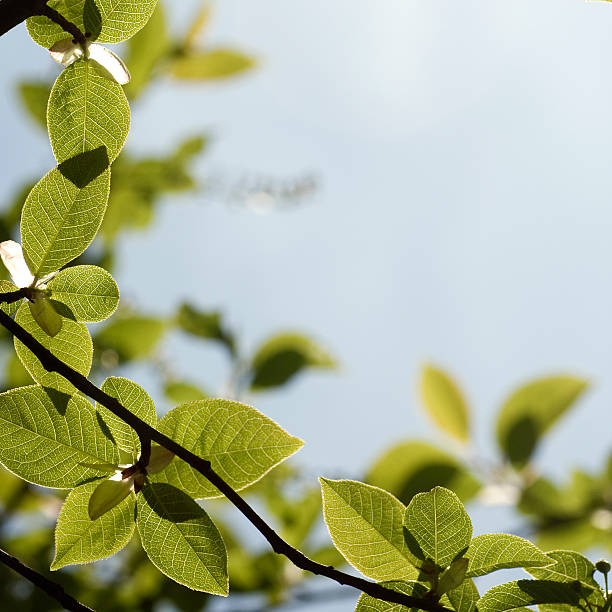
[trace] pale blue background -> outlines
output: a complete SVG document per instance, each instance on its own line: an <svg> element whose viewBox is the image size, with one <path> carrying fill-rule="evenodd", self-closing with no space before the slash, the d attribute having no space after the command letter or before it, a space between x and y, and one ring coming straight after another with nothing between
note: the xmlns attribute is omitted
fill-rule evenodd
<svg viewBox="0 0 612 612"><path fill-rule="evenodd" d="M495 412L509 390L530 376L569 371L592 379L593 388L538 452L540 465L559 477L571 466L601 467L610 445L609 412L612 403L611 242L612 5L571 0L416 0L254 1L226 0L217 3L206 41L237 45L260 58L259 70L239 79L205 87L159 82L135 108L128 147L139 152L161 151L195 129L214 132L216 141L199 165L199 177L292 176L315 172L320 187L303 206L266 215L227 206L212 191L165 205L150 231L122 239L117 277L124 297L145 310L167 314L180 299L223 308L250 349L277 328L301 328L316 335L343 363L338 374L306 374L285 390L251 398L257 407L308 442L299 460L309 475L358 476L389 443L412 435L439 438L420 410L415 387L420 364L430 359L450 369L465 388L475 415L475 435L480 453L493 458L492 430ZM3 194L53 165L45 136L27 123L12 91L16 76L52 75L56 69L20 28L2 38L2 140ZM221 388L229 368L222 351L174 337L167 343L164 356L212 390ZM516 520L503 511L476 510L478 531L514 528ZM186 23L197 3L185 0L171 4L176 27ZM160 397L149 372L137 368L133 375Z"/></svg>

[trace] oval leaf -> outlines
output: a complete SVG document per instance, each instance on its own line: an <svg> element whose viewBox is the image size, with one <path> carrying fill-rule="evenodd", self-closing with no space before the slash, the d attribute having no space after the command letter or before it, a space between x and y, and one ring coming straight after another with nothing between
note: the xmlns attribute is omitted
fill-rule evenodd
<svg viewBox="0 0 612 612"><path fill-rule="evenodd" d="M171 579L192 589L225 596L228 592L227 555L225 545L219 531L203 509L182 491L167 484L153 483L142 490L137 499L137 525L143 548L155 566Z"/></svg>
<svg viewBox="0 0 612 612"><path fill-rule="evenodd" d="M473 539L466 554L470 561L467 574L471 577L477 577L500 569L517 567L530 568L548 566L554 561L533 544L527 540L511 534L496 533L479 535Z"/></svg>
<svg viewBox="0 0 612 612"><path fill-rule="evenodd" d="M437 425L446 432L464 442L469 439L469 410L460 389L448 374L432 365L428 365L424 368L421 380L421 395L426 410Z"/></svg>
<svg viewBox="0 0 612 612"><path fill-rule="evenodd" d="M455 558L463 554L467 549L470 543L472 535L472 523L460 500L454 492L441 487L436 487L429 492L416 494L406 509L404 520L404 525L417 546L413 547L409 541L410 548L415 555L422 560L431 560L440 568L447 568Z"/></svg>
<svg viewBox="0 0 612 612"><path fill-rule="evenodd" d="M579 592L570 584L551 581L533 580L518 580L493 587L482 596L478 603L478 612L504 612L508 610L516 610L527 606L552 603L576 605L579 600Z"/></svg>
<svg viewBox="0 0 612 612"><path fill-rule="evenodd" d="M365 593L362 593L358 600L355 610L355 612L405 612L409 610L416 612L416 609L409 609L401 604L392 603L373 598ZM425 584L416 582L390 581L381 583L385 587L407 595L411 595L417 597L424 597L428 590Z"/></svg>
<svg viewBox="0 0 612 612"><path fill-rule="evenodd" d="M100 387L104 392L118 400L128 410L153 427L157 427L157 416L155 406L152 400L145 390L138 384L128 379L120 377L108 377ZM97 403L97 409L104 422L108 427L110 437L119 448L129 453L135 462L140 449L140 440L135 430L105 407Z"/></svg>
<svg viewBox="0 0 612 612"><path fill-rule="evenodd" d="M505 457L516 467L521 467L527 463L535 449L540 438L572 405L587 387L587 381L571 376L557 376L536 380L516 390L505 402L498 416L496 430L498 443Z"/></svg>
<svg viewBox="0 0 612 612"><path fill-rule="evenodd" d="M97 39L99 42L118 43L128 39L139 31L147 22L151 16L157 4L157 0L95 0L101 16L102 24L102 29Z"/></svg>
<svg viewBox="0 0 612 612"><path fill-rule="evenodd" d="M88 515L90 520L94 521L108 512L116 506L128 496L132 490L134 484L133 477L119 480L109 479L99 482L91 494L88 504Z"/></svg>
<svg viewBox="0 0 612 612"><path fill-rule="evenodd" d="M457 588L448 592L447 595L453 607L456 612L476 612L477 603L480 597L478 590L473 580L468 578Z"/></svg>
<svg viewBox="0 0 612 612"><path fill-rule="evenodd" d="M105 150L96 149L75 157L49 172L34 187L27 198L22 211L21 224L21 233L25 258L32 273L38 278L55 271L81 254L92 241L100 226L107 203L110 181L110 174Z"/></svg>
<svg viewBox="0 0 612 612"><path fill-rule="evenodd" d="M251 385L252 389L260 389L283 385L301 370L308 367L331 368L335 366L334 360L309 338L299 334L287 333L272 337L261 346L253 358L251 366L253 377Z"/></svg>
<svg viewBox="0 0 612 612"><path fill-rule="evenodd" d="M59 271L55 277L46 286L51 292L51 296L54 301L59 301L68 308L70 318L83 322L97 322L108 318L116 309L119 302L119 291L116 283L111 275L102 268L90 265L83 265L70 267Z"/></svg>
<svg viewBox="0 0 612 612"><path fill-rule="evenodd" d="M36 297L34 301L28 302L29 309L32 316L39 326L48 336L53 337L57 335L61 331L62 325L62 318L56 311L50 301L44 297Z"/></svg>
<svg viewBox="0 0 612 612"><path fill-rule="evenodd" d="M87 563L111 556L127 545L135 529L134 513L135 507L135 495L129 491L123 500L102 516L93 520L88 516L88 506L90 498L101 482L95 481L78 486L70 492L58 517L55 533L55 555L51 565L51 570L56 570L67 565Z"/></svg>
<svg viewBox="0 0 612 612"><path fill-rule="evenodd" d="M160 420L159 430L192 452L209 460L214 470L234 489L240 490L257 481L275 466L297 452L303 445L303 441L289 434L277 424L251 406L228 400L212 399L189 402L170 411ZM181 460L176 460L153 478L157 481L176 485L195 498L217 497L222 495L208 480Z"/></svg>
<svg viewBox="0 0 612 612"><path fill-rule="evenodd" d="M106 470L90 466L98 464L116 464L119 458L116 448L106 436L97 419L94 408L84 399L77 395L70 397L36 385L16 389L0 394L0 461L5 467L24 479L39 485L57 488L73 488L89 478L102 476Z"/></svg>
<svg viewBox="0 0 612 612"><path fill-rule="evenodd" d="M320 478L323 500L324 518L335 546L347 560L352 565L366 576L376 581L416 579L418 572L412 564L413 558L404 540L402 526L402 519L405 509L401 502L385 491L356 481L344 480L337 481Z"/></svg>
<svg viewBox="0 0 612 612"><path fill-rule="evenodd" d="M105 77L93 62L85 60L76 62L64 70L57 79L51 91L48 106L48 129L53 152L59 164L78 154L105 146L109 162L113 161L119 153L126 139L130 124L130 113L129 104L121 86Z"/></svg>
<svg viewBox="0 0 612 612"><path fill-rule="evenodd" d="M579 581L586 587L590 589L600 589L599 585L593 577L595 570L595 565L588 559L575 551L558 550L546 552L546 556L553 560L554 563L541 568L531 567L527 570L533 577L542 580L552 580L564 582L570 582Z"/></svg>
<svg viewBox="0 0 612 612"><path fill-rule="evenodd" d="M81 374L87 376L91 367L93 355L93 347L91 337L85 324L65 319L62 323L62 330L52 338L40 328L26 304L21 304L14 320L19 324L54 355ZM17 355L34 380L44 386L64 392L72 395L75 391L74 386L57 373L47 371L35 355L23 344L15 338L14 343Z"/></svg>

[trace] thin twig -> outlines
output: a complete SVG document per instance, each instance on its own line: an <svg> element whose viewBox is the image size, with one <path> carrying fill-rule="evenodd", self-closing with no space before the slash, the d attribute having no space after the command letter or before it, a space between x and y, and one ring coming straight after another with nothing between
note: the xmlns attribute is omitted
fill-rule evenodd
<svg viewBox="0 0 612 612"><path fill-rule="evenodd" d="M93 384L84 376L70 367L55 356L29 333L6 314L0 310L0 324L32 351L47 371L60 374L85 395L105 406L114 414L132 427L141 438L148 438L169 450L205 477L239 510L266 539L275 553L286 556L294 565L313 574L325 576L343 585L347 585L366 593L377 599L434 612L450 612L437 602L400 593L364 579L351 575L314 561L282 539L240 495L213 470L209 461L196 455L140 419L126 408L115 398L107 394ZM3 299L0 293L0 304Z"/></svg>
<svg viewBox="0 0 612 612"><path fill-rule="evenodd" d="M94 612L93 610L78 601L66 593L61 585L55 582L50 580L43 575L21 562L15 557L0 548L0 561L12 569L20 574L52 598L59 602L66 610L77 612Z"/></svg>

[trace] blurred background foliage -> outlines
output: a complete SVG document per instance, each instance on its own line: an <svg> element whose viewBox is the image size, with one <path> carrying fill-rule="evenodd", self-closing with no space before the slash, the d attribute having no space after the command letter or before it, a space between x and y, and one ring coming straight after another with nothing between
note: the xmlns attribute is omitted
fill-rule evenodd
<svg viewBox="0 0 612 612"><path fill-rule="evenodd" d="M421 439L406 439L385 450L364 473L347 475L386 489L407 504L414 495L440 484L455 491L466 504L513 506L522 518L521 526L500 525L536 542L545 550L567 547L586 552L612 550L612 459L595 474L574 470L561 485L540 471L534 458L538 445L564 415L578 404L589 383L573 376L561 375L533 380L515 390L499 408L495 434L499 452L497 458L483 458L472 444L470 407L458 381L438 366L426 365L421 374L421 399L426 413L448 438L443 448ZM135 362L145 362L156 370L170 405L206 397L210 392L200 380L186 380L162 359L160 348L170 334L185 334L198 342L214 344L232 363L230 380L218 382L227 397L249 401L254 394L281 388L307 368L336 368L336 359L314 340L297 331L280 330L250 354L244 353L238 334L226 324L222 312L189 302L174 305L174 312L164 318L123 305L109 323L94 327L95 361L92 376L98 382ZM192 160L206 153L207 137L197 134L178 142L172 151L161 157L136 157L125 151L114 164L111 194L102 230L91 249L74 264L94 263L112 270L117 254L117 237L124 233L147 231L159 206L171 196L196 190L199 181L192 171ZM170 36L161 3L146 27L128 42L123 54L133 78L125 90L132 101L145 94L154 80L206 82L239 76L257 65L253 58L234 48L206 46L210 9L205 5L192 19L190 28L176 39ZM73 596L100 611L157 610L203 610L210 599L170 581L147 562L140 546L135 542L112 559L94 565L70 568L53 575ZM340 566L342 562L322 527L320 491L314 479L301 473L295 459L277 468L245 493L288 542L319 562ZM243 534L233 524L223 500L206 505L222 528L229 555L231 592L257 594L263 607L314 603L317 595L301 583L309 577L269 550L256 534ZM0 471L0 546L47 575L53 547L53 529L63 493L32 486L4 470ZM54 602L3 566L0 570L0 599L7 610L17 606L22 612L56 610ZM36 127L46 127L46 104L52 82L24 81L17 84L16 94ZM1 385L5 389L33 382L15 356L11 339L3 331L0 336L4 367ZM0 235L17 238L21 206L32 185L25 185L5 201L0 218Z"/></svg>

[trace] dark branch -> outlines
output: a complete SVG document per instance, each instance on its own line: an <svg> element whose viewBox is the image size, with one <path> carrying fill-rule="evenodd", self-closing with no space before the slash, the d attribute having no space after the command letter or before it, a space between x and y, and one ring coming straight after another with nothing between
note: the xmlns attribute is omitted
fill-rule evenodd
<svg viewBox="0 0 612 612"><path fill-rule="evenodd" d="M16 302L22 299L27 298L30 293L29 288L22 288L17 290L0 294L0 303L7 303L7 304Z"/></svg>
<svg viewBox="0 0 612 612"><path fill-rule="evenodd" d="M78 27L68 20L55 10L47 5L48 0L0 0L0 36L1 36L30 17L42 15L47 17L61 27L72 36L75 41L83 45L87 42L85 36Z"/></svg>
<svg viewBox="0 0 612 612"><path fill-rule="evenodd" d="M134 429L141 439L148 439L154 441L172 452L209 480L252 524L266 539L275 553L286 556L294 565L313 574L325 576L343 585L347 585L366 593L377 599L434 612L450 612L439 603L428 599L406 595L361 578L343 572L316 562L308 558L301 552L284 541L242 497L212 469L210 462L194 454L140 419L127 409L116 399L107 394L93 384L84 376L71 368L55 356L23 328L5 313L0 310L0 324L4 327L34 353L46 370L60 374L87 396L103 405Z"/></svg>
<svg viewBox="0 0 612 612"><path fill-rule="evenodd" d="M24 564L15 557L0 549L0 561L24 577L52 598L59 602L66 610L77 612L95 612L91 609L67 594L65 592L62 586L55 582L50 580L38 572Z"/></svg>

